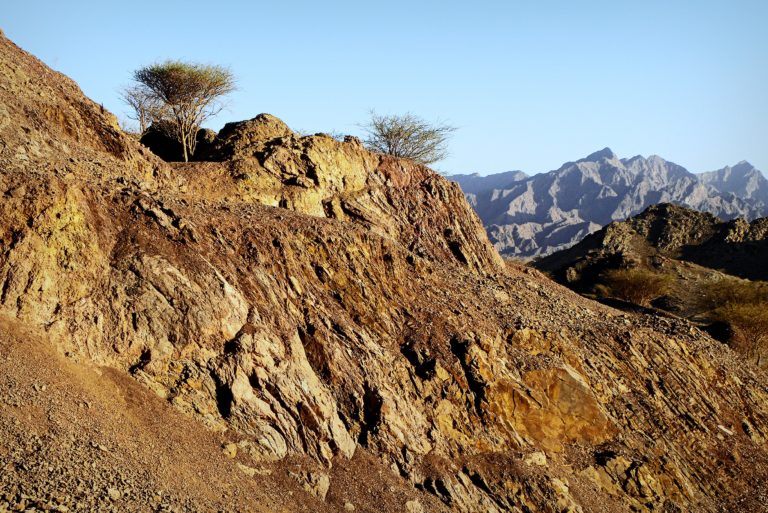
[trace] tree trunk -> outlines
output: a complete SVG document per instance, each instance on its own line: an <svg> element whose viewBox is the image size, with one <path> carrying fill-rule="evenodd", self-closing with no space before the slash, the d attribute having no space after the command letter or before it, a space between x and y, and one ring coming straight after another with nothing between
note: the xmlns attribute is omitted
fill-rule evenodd
<svg viewBox="0 0 768 513"><path fill-rule="evenodd" d="M189 161L188 157L187 142L187 138L186 133L182 130L181 136L181 140L183 149L183 156L184 162L188 162Z"/></svg>

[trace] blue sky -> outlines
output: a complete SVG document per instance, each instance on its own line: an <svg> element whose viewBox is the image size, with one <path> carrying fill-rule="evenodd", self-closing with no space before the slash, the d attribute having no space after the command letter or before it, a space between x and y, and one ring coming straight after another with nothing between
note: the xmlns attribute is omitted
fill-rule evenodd
<svg viewBox="0 0 768 513"><path fill-rule="evenodd" d="M745 159L768 172L768 1L749 1L461 1L247 1L135 0L131 2L2 0L0 27L18 44L79 83L85 93L119 115L125 110L117 98L118 89L129 82L132 69L168 57L229 65L238 78L239 90L231 96L229 108L210 123L213 128L263 112L275 114L296 130L357 133L370 108L382 113L412 112L430 120L443 120L459 127L451 142L451 156L436 166L444 172L546 171L608 145L621 156L658 154L697 172L717 168Z"/></svg>

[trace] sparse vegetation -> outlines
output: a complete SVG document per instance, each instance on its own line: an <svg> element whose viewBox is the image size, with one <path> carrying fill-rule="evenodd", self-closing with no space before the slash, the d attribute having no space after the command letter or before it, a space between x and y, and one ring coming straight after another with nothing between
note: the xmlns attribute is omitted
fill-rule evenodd
<svg viewBox="0 0 768 513"><path fill-rule="evenodd" d="M753 281L742 279L727 277L723 277L719 279L706 282L701 287L698 304L699 309L703 311L712 311L726 304L754 304L764 302L768 302L768 283L760 281Z"/></svg>
<svg viewBox="0 0 768 513"><path fill-rule="evenodd" d="M362 128L366 131L367 135L364 141L368 149L397 157L406 158L425 165L431 164L443 159L448 155L447 146L448 137L457 129L444 123L430 123L410 113L402 115L381 115L371 112L370 119Z"/></svg>
<svg viewBox="0 0 768 513"><path fill-rule="evenodd" d="M727 328L715 336L748 359L764 367L768 366L768 282L753 281L726 276L721 276L716 279L697 283L686 294L687 311L685 315L697 324L714 326L718 324ZM606 271L602 273L599 284L595 286L595 292L602 297L619 299L636 305L649 306L654 300L671 293L674 279L671 275L644 268L633 268Z"/></svg>
<svg viewBox="0 0 768 513"><path fill-rule="evenodd" d="M165 107L163 103L145 87L138 85L134 85L124 88L120 93L120 98L127 107L131 108L131 113L127 117L138 124L138 131L140 135L145 133L150 125L163 119L165 111Z"/></svg>
<svg viewBox="0 0 768 513"><path fill-rule="evenodd" d="M596 286L597 293L603 296L619 299L642 306L649 306L652 301L668 293L672 282L671 277L651 270L638 268L605 271L602 276L602 283Z"/></svg>
<svg viewBox="0 0 768 513"><path fill-rule="evenodd" d="M731 278L723 278L716 281L709 282L702 287L700 306L702 310L702 316L711 321L717 321L727 323L733 330L735 335L731 342L732 347L759 365L765 365L764 361L768 352L768 283Z"/></svg>
<svg viewBox="0 0 768 513"><path fill-rule="evenodd" d="M232 72L221 66L190 63L179 61L167 61L140 68L134 72L134 78L138 85L134 88L125 90L124 101L130 105L136 104L146 118L155 121L160 118L170 121L173 125L175 136L182 147L184 161L188 161L195 150L197 132L204 121L223 109L222 98L236 89ZM137 117L141 116L137 110Z"/></svg>
<svg viewBox="0 0 768 513"><path fill-rule="evenodd" d="M763 366L768 347L768 302L750 304L742 303L727 303L713 312L716 319L729 323L737 334L732 343L733 347L748 358L754 361L759 366Z"/></svg>

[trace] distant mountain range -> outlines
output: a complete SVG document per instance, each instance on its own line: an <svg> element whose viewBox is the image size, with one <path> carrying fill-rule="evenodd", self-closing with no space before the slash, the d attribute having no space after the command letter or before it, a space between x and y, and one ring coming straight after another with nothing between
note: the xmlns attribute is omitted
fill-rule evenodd
<svg viewBox="0 0 768 513"><path fill-rule="evenodd" d="M700 211L711 213L725 220L741 217L752 219L768 215L768 182L761 172L746 161L711 172L695 174L678 165L656 156L620 159L608 147L574 162L568 162L556 170L530 176L518 170L484 176L477 174L453 175L448 178L459 183L469 202L476 210L496 248L505 256L528 259L548 255L576 244L586 236L613 221L624 220L641 212L651 205L662 203L681 204Z"/></svg>

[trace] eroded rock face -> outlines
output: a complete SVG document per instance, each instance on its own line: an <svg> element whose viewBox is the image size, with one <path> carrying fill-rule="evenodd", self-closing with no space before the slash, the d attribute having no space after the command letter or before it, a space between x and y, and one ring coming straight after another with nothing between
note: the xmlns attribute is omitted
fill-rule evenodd
<svg viewBox="0 0 768 513"><path fill-rule="evenodd" d="M530 371L523 375L523 389L517 383L498 382L490 393L489 410L509 425L513 431L528 439L532 443L549 451L558 452L563 450L564 445L572 443L598 444L609 439L616 429L605 415L595 397L589 389L582 376L569 367Z"/></svg>
<svg viewBox="0 0 768 513"><path fill-rule="evenodd" d="M94 361L125 371L209 428L227 431L238 439L235 452L291 468L291 457L307 457L326 469L294 472L316 497L334 494L327 468L342 466L358 451L372 454L402 480L436 497L453 511L536 511L717 510L758 502L767 471L768 395L750 366L739 364L728 350L682 321L625 315L567 292L530 269L504 268L458 188L424 167L367 152L355 141L340 142L324 136L299 137L271 116L230 127L225 160L168 167L104 124L97 110L66 81L60 90L47 84L44 66L1 39L0 107L17 115L41 101L32 90L18 87L16 76L29 75L64 112L85 108L78 134L63 132L59 123L40 121L25 138L6 125L0 131L10 150L0 155L0 313L46 331L52 343L78 361ZM63 144L73 160L60 169L55 163ZM113 153L100 142L114 136L124 151ZM374 490L383 477L361 475ZM28 153L29 141L38 141L38 153Z"/></svg>

